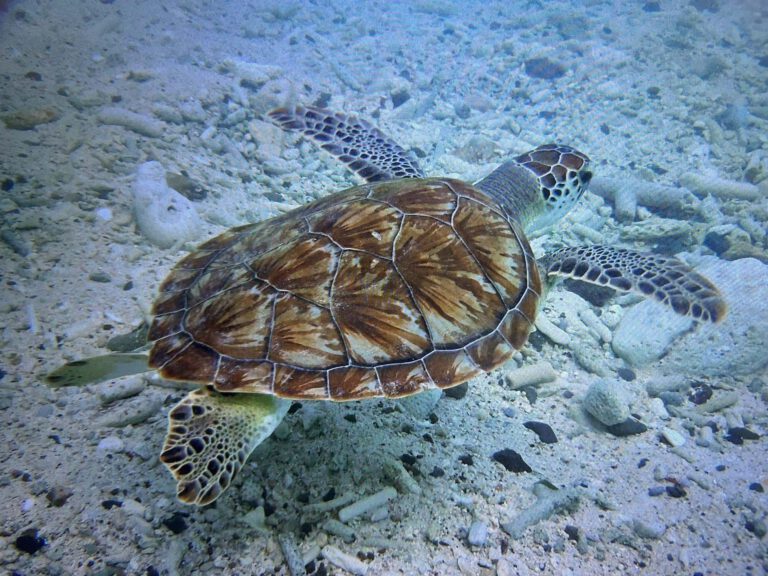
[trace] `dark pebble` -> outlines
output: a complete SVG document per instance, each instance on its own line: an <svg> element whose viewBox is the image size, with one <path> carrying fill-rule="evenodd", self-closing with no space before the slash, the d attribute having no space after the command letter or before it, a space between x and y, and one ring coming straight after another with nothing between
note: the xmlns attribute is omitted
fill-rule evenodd
<svg viewBox="0 0 768 576"><path fill-rule="evenodd" d="M463 464L471 466L474 463L472 455L466 454L464 455L459 456L459 461Z"/></svg>
<svg viewBox="0 0 768 576"><path fill-rule="evenodd" d="M112 499L108 499L101 502L101 505L103 508L108 510L113 508L114 507L122 507L122 501Z"/></svg>
<svg viewBox="0 0 768 576"><path fill-rule="evenodd" d="M179 534L186 530L188 526L185 520L186 514L176 512L169 517L162 520L163 525L167 527L169 530L175 534Z"/></svg>
<svg viewBox="0 0 768 576"><path fill-rule="evenodd" d="M356 415L354 414L347 414L343 416L345 420L352 423L356 423L357 422Z"/></svg>
<svg viewBox="0 0 768 576"><path fill-rule="evenodd" d="M462 103L454 105L454 110L458 118L462 119L466 119L470 117L471 112L471 108L466 104Z"/></svg>
<svg viewBox="0 0 768 576"><path fill-rule="evenodd" d="M429 476L436 478L442 477L445 475L445 471L441 468L437 466L436 465L430 473L429 471Z"/></svg>
<svg viewBox="0 0 768 576"><path fill-rule="evenodd" d="M602 123L599 128L602 134L609 135L610 133L610 128L607 123Z"/></svg>
<svg viewBox="0 0 768 576"><path fill-rule="evenodd" d="M125 291L133 290L134 284L133 282L129 280L124 284L122 288Z"/></svg>
<svg viewBox="0 0 768 576"><path fill-rule="evenodd" d="M313 105L317 107L324 108L328 107L331 101L332 97L331 93L327 92L321 92L319 96L314 100Z"/></svg>
<svg viewBox="0 0 768 576"><path fill-rule="evenodd" d="M529 421L524 423L525 427L537 434L540 441L546 444L553 444L558 442L556 435L550 426L546 423L535 421Z"/></svg>
<svg viewBox="0 0 768 576"><path fill-rule="evenodd" d="M523 473L532 472L532 468L524 461L520 454L511 449L504 449L493 453L492 459L502 464L508 472Z"/></svg>
<svg viewBox="0 0 768 576"><path fill-rule="evenodd" d="M322 497L321 499L323 502L327 502L334 499L336 496L335 488L331 487Z"/></svg>
<svg viewBox="0 0 768 576"><path fill-rule="evenodd" d="M38 535L38 531L34 528L30 528L21 533L21 535L16 538L14 545L20 551L30 554L34 554L46 545L46 540Z"/></svg>
<svg viewBox="0 0 768 576"><path fill-rule="evenodd" d="M613 435L619 437L625 437L627 436L641 434L647 431L647 426L635 418L631 417L621 423L606 427L607 431Z"/></svg>
<svg viewBox="0 0 768 576"><path fill-rule="evenodd" d="M636 378L636 373L632 370L626 367L618 368L617 374L620 378L626 381L634 381Z"/></svg>
<svg viewBox="0 0 768 576"><path fill-rule="evenodd" d="M768 55L764 56L762 56L758 61L759 66L764 67L768 67Z"/></svg>
<svg viewBox="0 0 768 576"><path fill-rule="evenodd" d="M146 576L160 576L160 572L153 566L152 567L151 565L147 567L146 572Z"/></svg>
<svg viewBox="0 0 768 576"><path fill-rule="evenodd" d="M538 394L534 386L527 386L522 390L525 395L527 400L531 405L535 404L538 398Z"/></svg>
<svg viewBox="0 0 768 576"><path fill-rule="evenodd" d="M15 184L13 180L9 178L5 178L0 185L0 189L3 191L10 191L13 189L14 185Z"/></svg>
<svg viewBox="0 0 768 576"><path fill-rule="evenodd" d="M111 276L105 272L100 271L89 274L89 280L100 283L110 283L112 280Z"/></svg>
<svg viewBox="0 0 768 576"><path fill-rule="evenodd" d="M200 183L189 177L185 170L180 173L166 173L166 184L187 198L192 201L199 201L204 200L207 196L207 190Z"/></svg>
<svg viewBox="0 0 768 576"><path fill-rule="evenodd" d="M728 250L730 246L730 242L727 237L727 234L710 230L704 237L704 245L718 255L721 255Z"/></svg>
<svg viewBox="0 0 768 576"><path fill-rule="evenodd" d="M559 78L565 75L566 69L560 64L545 57L540 58L534 58L526 60L524 66L525 72L529 77L550 80Z"/></svg>
<svg viewBox="0 0 768 576"><path fill-rule="evenodd" d="M52 488L47 492L46 497L49 502L55 507L59 507L63 506L66 502L73 494L72 490L66 487L57 486Z"/></svg>
<svg viewBox="0 0 768 576"><path fill-rule="evenodd" d="M649 460L648 458L642 458L638 463L638 467L639 469L643 468L648 464Z"/></svg>
<svg viewBox="0 0 768 576"><path fill-rule="evenodd" d="M684 497L688 494L683 487L679 484L675 484L666 487L666 493L670 496L674 498L680 498Z"/></svg>
<svg viewBox="0 0 768 576"><path fill-rule="evenodd" d="M408 101L411 97L409 91L405 89L401 89L396 91L391 94L392 103L394 108L396 108Z"/></svg>
<svg viewBox="0 0 768 576"><path fill-rule="evenodd" d="M572 541L579 541L579 528L575 526L571 525L566 525L564 530L568 536L568 539Z"/></svg>
<svg viewBox="0 0 768 576"><path fill-rule="evenodd" d="M514 408L510 407L504 407L502 411L505 416L510 418L514 418L516 414Z"/></svg>
<svg viewBox="0 0 768 576"><path fill-rule="evenodd" d="M652 1L650 2L646 2L643 6L643 11L650 13L655 13L661 11L661 7L659 2Z"/></svg>
<svg viewBox="0 0 768 576"><path fill-rule="evenodd" d="M761 483L757 482L754 482L749 485L749 490L753 491L760 493L764 493L764 489Z"/></svg>
<svg viewBox="0 0 768 576"><path fill-rule="evenodd" d="M458 400L463 399L466 395L468 391L469 386L467 382L458 385L450 388L444 389L444 395L447 397Z"/></svg>
<svg viewBox="0 0 768 576"><path fill-rule="evenodd" d="M663 486L655 486L648 489L648 495L652 497L656 497L661 495L665 493L667 489Z"/></svg>
<svg viewBox="0 0 768 576"><path fill-rule="evenodd" d="M42 75L38 72L34 71L30 71L25 74L24 78L37 82L42 81Z"/></svg>
<svg viewBox="0 0 768 576"><path fill-rule="evenodd" d="M705 384L695 384L692 388L687 398L693 403L697 405L703 404L711 398L713 394L713 391L711 387Z"/></svg>
<svg viewBox="0 0 768 576"><path fill-rule="evenodd" d="M721 464L720 464L716 466L715 469L720 472L724 471L728 468L725 465Z"/></svg>
<svg viewBox="0 0 768 576"><path fill-rule="evenodd" d="M737 445L743 444L744 440L759 440L760 435L744 427L735 427L729 429L727 434L725 436L725 440Z"/></svg>
<svg viewBox="0 0 768 576"><path fill-rule="evenodd" d="M409 453L405 453L400 456L401 463L402 462L407 466L412 466L416 464L417 460L417 458L413 455Z"/></svg>
<svg viewBox="0 0 768 576"><path fill-rule="evenodd" d="M652 99L658 99L660 94L661 90L659 87L655 86L650 86L646 91L647 95Z"/></svg>

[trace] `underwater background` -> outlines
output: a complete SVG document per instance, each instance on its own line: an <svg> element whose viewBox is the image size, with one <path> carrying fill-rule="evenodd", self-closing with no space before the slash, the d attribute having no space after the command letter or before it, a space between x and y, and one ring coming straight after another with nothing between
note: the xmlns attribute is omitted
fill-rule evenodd
<svg viewBox="0 0 768 576"><path fill-rule="evenodd" d="M13 575L356 574L577 575L586 574L755 575L768 573L768 372L768 4L763 0L405 2L34 0L0 3L0 570ZM563 283L548 295L527 346L504 367L436 397L344 403L297 402L272 437L258 447L229 490L211 507L193 508L176 501L174 480L159 461L168 411L186 392L150 373L78 388L50 389L44 375L66 361L142 346L135 331L149 316L159 286L174 264L201 242L234 226L261 220L358 183L339 163L298 135L283 132L265 116L275 106L314 105L366 118L410 152L428 174L476 182L508 158L546 142L567 143L590 155L595 176L579 205L558 224L529 238L537 256L565 245L606 244L676 255L718 285L729 314L718 324L699 325L650 301ZM339 509L376 494L379 504L352 520L341 521ZM152 160L163 167L144 188L139 167ZM148 191L158 195L146 210L137 207L136 196ZM600 392L606 400L597 409L590 399Z"/></svg>

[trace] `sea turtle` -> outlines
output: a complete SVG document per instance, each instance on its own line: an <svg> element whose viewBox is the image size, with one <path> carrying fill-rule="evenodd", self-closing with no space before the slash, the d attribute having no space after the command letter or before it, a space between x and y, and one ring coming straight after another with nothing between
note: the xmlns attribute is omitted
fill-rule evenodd
<svg viewBox="0 0 768 576"><path fill-rule="evenodd" d="M450 388L501 365L527 342L546 283L558 277L568 277L652 297L699 321L719 321L727 310L715 285L675 258L604 246L565 248L549 254L537 263L524 232L550 225L568 211L583 194L592 176L589 157L566 145L549 144L510 159L474 185L450 178L426 178L414 158L375 127L358 118L317 108L296 106L272 111L268 116L281 128L302 132L366 180L365 184L340 191L276 217L230 230L202 244L178 263L161 286L148 336L151 348L147 354L108 355L66 365L47 376L53 386L73 385L154 369L164 378L201 384L170 410L168 430L160 458L175 476L179 500L200 505L211 503L227 488L254 448L273 431L291 404L287 399L344 401L378 397L399 398L426 390Z"/></svg>

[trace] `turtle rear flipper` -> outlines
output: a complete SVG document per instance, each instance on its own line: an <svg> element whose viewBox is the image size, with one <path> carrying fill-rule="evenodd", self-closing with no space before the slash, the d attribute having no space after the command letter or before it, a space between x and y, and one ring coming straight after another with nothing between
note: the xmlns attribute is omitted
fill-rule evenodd
<svg viewBox="0 0 768 576"><path fill-rule="evenodd" d="M50 386L54 388L69 386L81 386L130 375L143 373L150 370L147 364L148 360L148 353L114 353L70 362L58 368L46 375L45 382Z"/></svg>
<svg viewBox="0 0 768 576"><path fill-rule="evenodd" d="M539 263L542 270L550 278L564 277L579 280L625 292L635 292L669 306L677 313L701 321L719 322L727 314L727 306L717 288L708 280L677 258L620 248L599 246L562 248L546 255Z"/></svg>
<svg viewBox="0 0 768 576"><path fill-rule="evenodd" d="M169 411L169 426L160 459L169 469L177 481L177 498L188 504L206 505L217 499L230 484L253 450L272 433L284 416L290 406L290 401L263 394L221 394L204 388L191 392Z"/></svg>
<svg viewBox="0 0 768 576"><path fill-rule="evenodd" d="M400 146L379 130L364 120L348 115L314 107L295 106L290 108L279 108L268 113L272 121L284 130L301 132L322 148L339 159L351 170L369 182L374 182L407 178L419 178L425 176L415 160Z"/></svg>

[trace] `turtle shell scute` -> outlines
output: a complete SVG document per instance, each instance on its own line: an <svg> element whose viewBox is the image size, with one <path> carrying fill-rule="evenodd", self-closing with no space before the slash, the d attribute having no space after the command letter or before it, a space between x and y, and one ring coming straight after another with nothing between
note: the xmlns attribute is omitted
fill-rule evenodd
<svg viewBox="0 0 768 576"><path fill-rule="evenodd" d="M402 397L428 389L453 387L504 362L524 344L533 324L541 288L539 274L529 245L521 230L492 199L470 185L452 179L411 179L362 185L334 194L267 221L235 228L207 242L180 261L161 286L150 331L154 343L149 363L167 378L200 383L224 392L271 394L287 398L343 401L375 397Z"/></svg>

